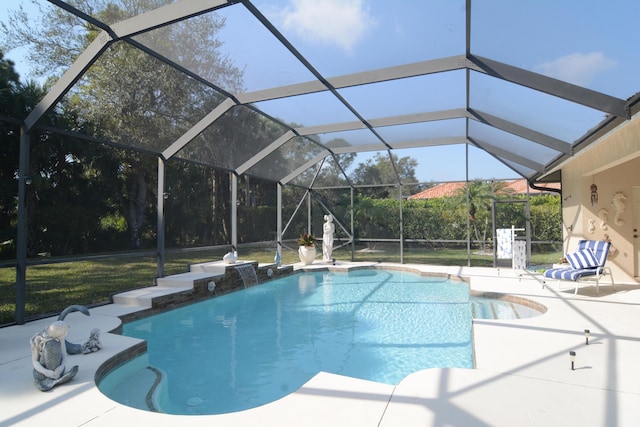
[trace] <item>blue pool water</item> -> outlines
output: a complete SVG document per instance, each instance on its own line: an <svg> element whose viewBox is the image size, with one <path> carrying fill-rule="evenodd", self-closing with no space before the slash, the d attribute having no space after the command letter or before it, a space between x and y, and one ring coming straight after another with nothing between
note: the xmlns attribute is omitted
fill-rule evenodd
<svg viewBox="0 0 640 427"><path fill-rule="evenodd" d="M395 384L412 372L431 367L473 367L471 303L468 284L399 271L361 270L348 273L320 272L295 275L123 325L123 334L147 340L148 354L112 371L100 384L100 389L111 398L127 405L174 414L212 414L232 412L255 407L278 399L296 390L320 371L391 384Z"/></svg>

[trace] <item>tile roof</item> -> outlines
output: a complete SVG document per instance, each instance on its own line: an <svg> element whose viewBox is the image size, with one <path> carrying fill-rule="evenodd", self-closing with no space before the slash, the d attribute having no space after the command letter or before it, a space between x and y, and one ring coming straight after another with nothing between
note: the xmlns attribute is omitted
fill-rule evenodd
<svg viewBox="0 0 640 427"><path fill-rule="evenodd" d="M408 197L408 199L426 199L448 197L452 197L459 193L466 184L465 182L451 182L438 185ZM524 179L519 179L508 183L501 192L513 194L526 194L528 185L527 181ZM539 186L556 189L560 189L560 183L548 183L546 184L539 184ZM537 194L548 193L546 191L529 188L529 194Z"/></svg>

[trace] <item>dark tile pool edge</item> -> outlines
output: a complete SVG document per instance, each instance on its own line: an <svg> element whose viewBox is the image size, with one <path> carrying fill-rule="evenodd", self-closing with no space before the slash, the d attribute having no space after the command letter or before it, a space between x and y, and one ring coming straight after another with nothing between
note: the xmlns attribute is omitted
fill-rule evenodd
<svg viewBox="0 0 640 427"><path fill-rule="evenodd" d="M94 381L98 389L102 379L115 369L121 366L131 360L146 353L147 351L147 341L141 341L119 352L106 360L99 366L94 375Z"/></svg>

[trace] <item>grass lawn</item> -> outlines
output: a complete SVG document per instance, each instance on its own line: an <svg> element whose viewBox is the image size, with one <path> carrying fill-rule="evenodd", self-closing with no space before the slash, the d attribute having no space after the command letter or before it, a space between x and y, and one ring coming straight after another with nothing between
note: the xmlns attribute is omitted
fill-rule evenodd
<svg viewBox="0 0 640 427"><path fill-rule="evenodd" d="M44 316L57 314L70 305L79 304L88 306L109 302L111 295L130 289L151 286L156 275L156 261L154 257L133 257L131 258L109 258L94 260L32 266L27 268L26 316L28 320ZM467 265L467 257L466 250L413 248L404 250L405 263L415 263L439 265ZM15 268L0 268L0 326L15 321ZM189 264L221 259L226 250L191 252L176 254L167 254L165 264L165 276L188 271ZM356 251L355 261L400 262L399 247L395 245L377 246L375 251ZM275 252L273 248L241 248L240 259L255 260L262 263L272 263ZM552 252L543 254L533 254L532 265L547 265L557 261L561 257L561 253ZM471 254L471 266L493 266L493 260L491 255ZM299 261L295 250L283 250L282 264L291 264ZM351 252L346 247L334 251L334 257L338 260L351 261ZM322 256L318 246L318 259Z"/></svg>

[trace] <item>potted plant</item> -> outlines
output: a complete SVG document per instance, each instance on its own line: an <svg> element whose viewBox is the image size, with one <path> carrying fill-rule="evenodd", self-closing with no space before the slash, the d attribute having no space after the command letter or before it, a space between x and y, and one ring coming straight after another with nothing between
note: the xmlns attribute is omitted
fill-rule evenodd
<svg viewBox="0 0 640 427"><path fill-rule="evenodd" d="M303 233L298 240L299 246L298 252L300 260L304 265L308 265L312 263L316 256L315 239L312 235L307 233Z"/></svg>

